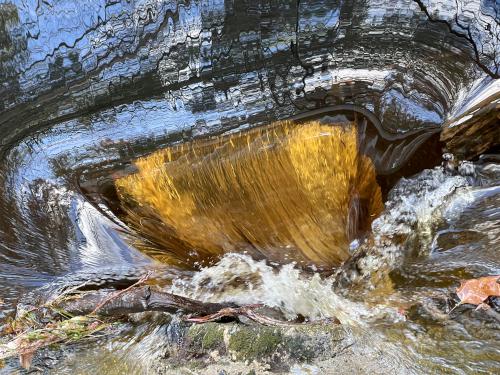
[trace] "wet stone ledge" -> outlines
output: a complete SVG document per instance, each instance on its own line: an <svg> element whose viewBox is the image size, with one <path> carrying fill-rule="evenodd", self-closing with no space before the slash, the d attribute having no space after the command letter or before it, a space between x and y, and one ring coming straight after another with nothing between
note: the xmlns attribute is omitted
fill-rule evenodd
<svg viewBox="0 0 500 375"><path fill-rule="evenodd" d="M248 365L249 373L255 372L266 371L280 373L287 372L295 365L320 360L325 360L334 356L349 347L352 343L348 333L344 328L337 324L302 325L285 327L270 327L258 325L247 325L232 323L209 323L201 325L192 325L182 328L181 339L166 350L165 359L158 364L159 373L167 373L190 369L195 371L213 364L220 367L222 362L229 368L235 368L242 364ZM160 370L163 362L164 368Z"/></svg>
<svg viewBox="0 0 500 375"><path fill-rule="evenodd" d="M297 374L350 374L365 373L385 375L406 373L390 357L360 337L355 338L350 329L337 323L291 325L283 326L266 326L248 322L237 322L194 324L185 322L177 316L166 313L140 313L129 315L128 322L115 325L106 335L81 341L76 344L54 345L38 350L29 370L21 369L17 358L9 358L0 373L39 374L89 374L100 373L109 375L122 374L141 374L180 375L187 374L222 375Z"/></svg>

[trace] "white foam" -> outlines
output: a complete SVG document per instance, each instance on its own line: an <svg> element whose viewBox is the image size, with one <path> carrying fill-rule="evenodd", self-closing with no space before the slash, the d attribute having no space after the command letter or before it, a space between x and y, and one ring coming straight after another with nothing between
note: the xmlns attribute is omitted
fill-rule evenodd
<svg viewBox="0 0 500 375"><path fill-rule="evenodd" d="M402 318L394 309L381 304L375 307L348 300L334 292L332 278L325 278L316 273L303 273L293 264L287 264L276 267L272 267L263 261L256 261L244 254L226 254L216 265L204 268L188 280L177 280L171 288L171 292L207 302L233 302L239 305L259 303L280 310L289 320L301 315L312 320L330 317L336 317L344 324L361 327L371 321L387 316L394 321ZM459 189L468 185L468 181L465 177L448 175L441 167L431 170L427 170L412 178L401 180L390 194L386 210L373 224L373 231L375 238L375 246L380 246L379 256L369 257L365 266L372 270L380 266L384 261L383 257L402 257L402 249L396 244L384 243L383 247L377 240L378 237L390 237L396 234L409 234L417 228L421 232L427 223L432 223L436 214L442 214L445 200Z"/></svg>
<svg viewBox="0 0 500 375"><path fill-rule="evenodd" d="M361 303L351 301L333 292L332 280L328 278L323 278L318 274L304 274L292 264L286 264L277 269L268 265L263 261L256 261L247 255L237 254L226 254L215 266L204 268L191 279L174 282L171 292L207 302L233 302L239 305L254 304L261 304L280 310L287 319L293 319L300 315L312 320L335 317L344 324L360 326L382 315L393 314L396 318L396 311L384 308L370 309Z"/></svg>

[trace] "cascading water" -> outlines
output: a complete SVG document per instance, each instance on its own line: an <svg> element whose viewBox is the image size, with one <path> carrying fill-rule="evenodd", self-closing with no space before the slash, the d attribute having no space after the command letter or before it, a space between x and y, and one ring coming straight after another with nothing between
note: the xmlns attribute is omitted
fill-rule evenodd
<svg viewBox="0 0 500 375"><path fill-rule="evenodd" d="M289 319L317 320L335 317L341 322L352 345L332 358L311 363L313 373L393 372L495 373L500 361L498 321L464 306L448 316L451 295L462 279L500 274L499 179L498 159L500 80L500 2L493 0L459 1L332 1L314 0L291 2L213 1L94 1L79 4L63 0L34 4L18 1L0 3L0 292L0 324L6 324L18 301L29 291L74 275L126 274L130 270L164 267L135 247L113 183L134 173L137 159L172 146L292 119L299 122L307 118L357 122L357 131L363 134L363 150L377 170L377 182L382 190L385 208L371 225L371 232L350 243L352 273L312 272L289 262L274 263L245 254L228 254L209 265L177 273L168 287L171 292L204 301L266 304ZM178 373L167 366L165 349L178 339L176 328L183 323L158 318L117 328L113 336L36 358L34 364L45 372L72 373L76 367L83 373ZM474 161L460 164L449 158L440 166L443 150ZM16 371L17 361L0 362L0 374ZM307 371L303 363L291 363L278 371ZM205 370L217 372L217 359ZM277 369L256 366L257 373Z"/></svg>

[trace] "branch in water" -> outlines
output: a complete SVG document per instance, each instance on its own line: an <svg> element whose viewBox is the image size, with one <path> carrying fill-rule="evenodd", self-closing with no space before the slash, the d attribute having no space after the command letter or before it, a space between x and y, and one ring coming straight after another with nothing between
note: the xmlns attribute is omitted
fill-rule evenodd
<svg viewBox="0 0 500 375"><path fill-rule="evenodd" d="M264 306L259 304L242 306L238 307L232 304L214 303L203 302L185 297L152 289L148 286L128 288L119 294L111 295L105 291L97 291L83 295L81 298L62 302L57 307L72 315L81 315L94 314L102 316L120 316L135 313L151 311L157 311L175 313L180 311L189 316L184 320L194 323L204 323L218 321L229 318L236 320L240 317L245 317L260 324L272 326L286 326L304 323L292 322L274 318L265 313L254 311ZM338 323L336 318L310 322L315 324Z"/></svg>
<svg viewBox="0 0 500 375"><path fill-rule="evenodd" d="M56 306L72 315L80 315L95 314L103 316L120 316L135 313L150 311L157 311L173 313L180 311L189 314L193 314L208 315L213 314L225 308L234 306L229 304L211 303L203 302L153 289L149 286L138 286L131 289L125 290L121 293L110 296L109 291L102 290L83 294L80 298L61 301Z"/></svg>
<svg viewBox="0 0 500 375"><path fill-rule="evenodd" d="M262 325L273 326L284 326L308 324L340 324L339 320L335 318L328 318L315 321L311 321L306 323L293 321L286 321L273 318L265 314L256 313L255 310L264 306L263 305L258 304L232 308L228 307L221 310L214 314L203 316L187 318L186 321L196 323L205 323L217 321L227 317L236 318L243 316Z"/></svg>
<svg viewBox="0 0 500 375"><path fill-rule="evenodd" d="M36 351L51 344L74 341L75 337L82 338L91 336L109 326L109 319L103 321L101 317L115 318L134 313L153 311L176 313L180 311L186 314L207 315L212 315L233 307L229 304L207 303L160 291L148 286L138 286L146 280L146 277L126 289L114 293L107 290L102 290L87 292L79 292L74 287L71 295L65 294L39 307L32 308L15 320L10 328L15 335L11 340L3 344L0 341L0 360L18 355L22 366L26 369L30 367L32 358Z"/></svg>
<svg viewBox="0 0 500 375"><path fill-rule="evenodd" d="M128 292L130 290L144 283L149 279L152 274L152 271L149 271L135 283L125 289L117 291L107 297L101 302L96 306L92 313L92 315L96 314L102 307L110 301L117 298L121 295Z"/></svg>

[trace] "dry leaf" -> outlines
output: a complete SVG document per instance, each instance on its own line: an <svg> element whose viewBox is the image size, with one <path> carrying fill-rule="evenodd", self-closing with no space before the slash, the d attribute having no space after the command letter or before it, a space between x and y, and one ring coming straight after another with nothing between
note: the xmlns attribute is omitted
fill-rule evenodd
<svg viewBox="0 0 500 375"><path fill-rule="evenodd" d="M460 304L470 304L479 305L485 301L489 296L500 296L500 275L495 276L490 276L462 281L460 287L455 291L460 299Z"/></svg>
<svg viewBox="0 0 500 375"><path fill-rule="evenodd" d="M34 356L34 352L32 351L31 351L19 355L20 364L24 369L29 370L30 366L31 366L32 360Z"/></svg>

